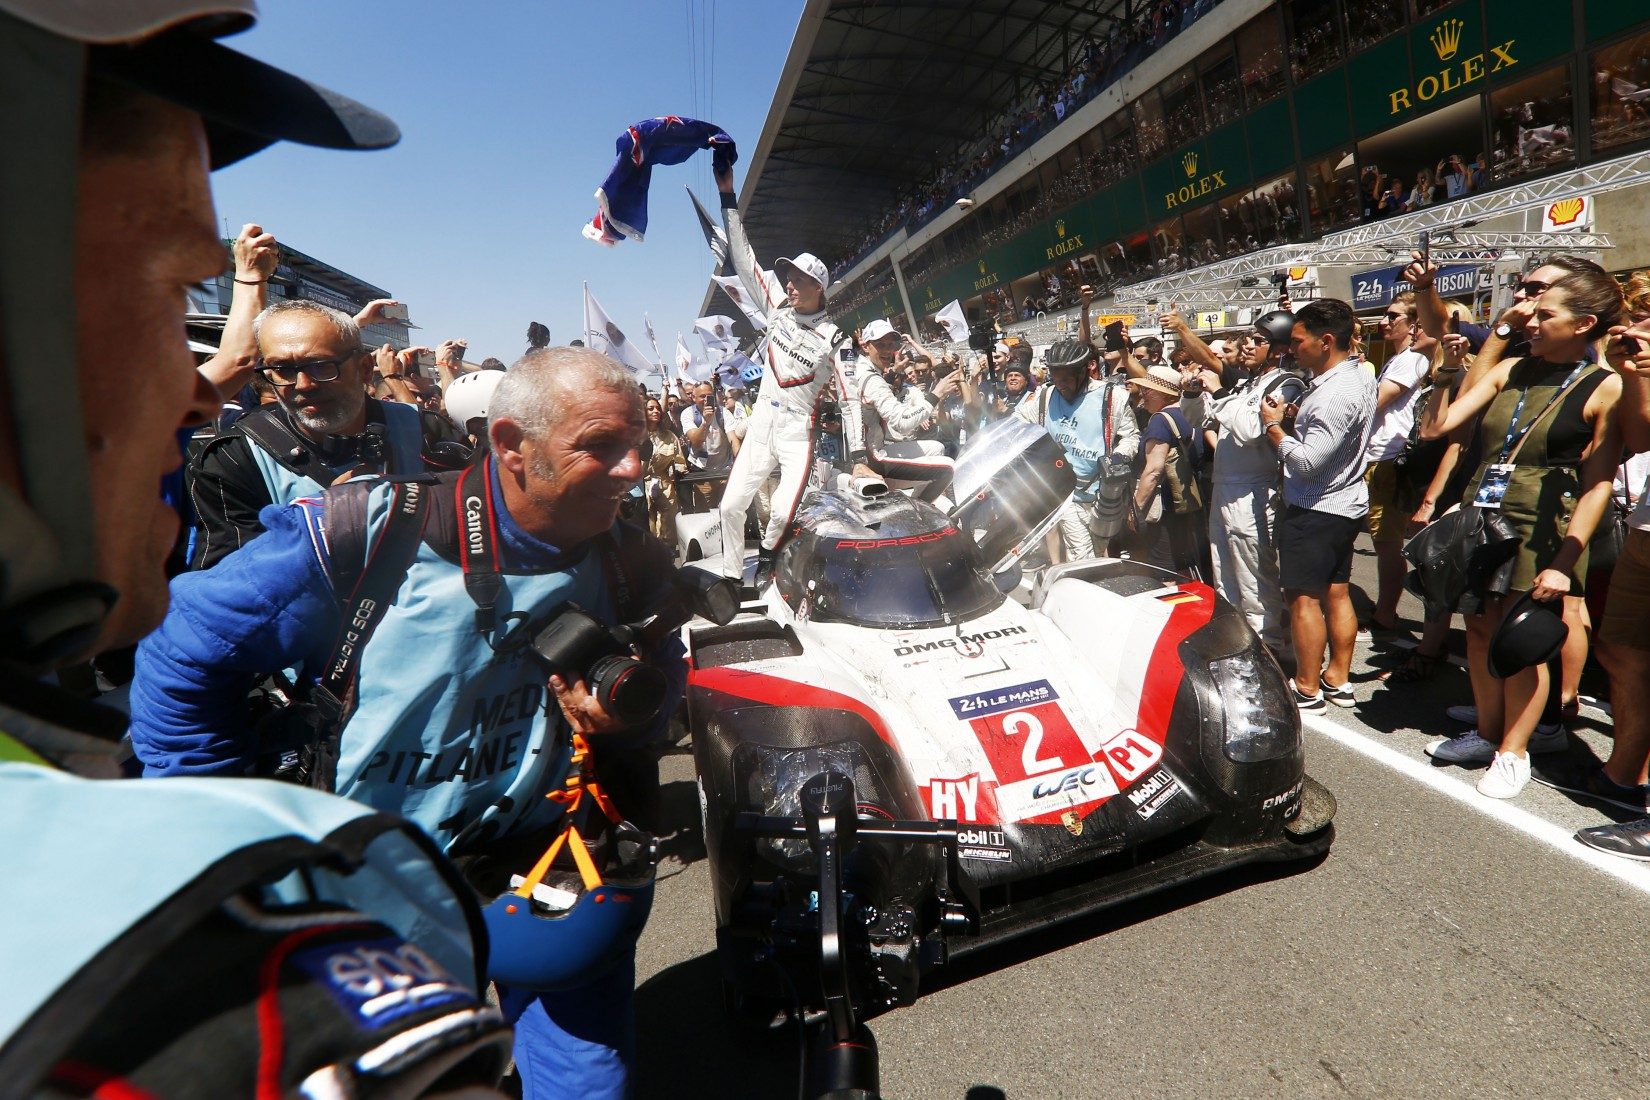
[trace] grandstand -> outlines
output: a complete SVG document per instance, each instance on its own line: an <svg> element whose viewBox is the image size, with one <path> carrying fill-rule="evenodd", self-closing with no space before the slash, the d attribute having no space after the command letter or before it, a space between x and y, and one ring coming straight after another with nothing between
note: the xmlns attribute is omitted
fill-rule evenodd
<svg viewBox="0 0 1650 1100"><path fill-rule="evenodd" d="M833 315L850 326L885 315L933 335L932 314L956 298L973 319L1058 332L1085 281L1102 290L1099 311L1147 314L1151 300L1176 300L1234 326L1278 295L1272 274L1285 273L1297 298L1327 293L1379 307L1358 285L1386 288L1419 228L1433 227L1452 260L1490 267L1538 250L1617 248L1609 267L1650 264L1650 247L1635 211L1650 180L1650 121L1640 89L1650 89L1650 11L1638 0L931 0L919 3L808 0L740 196L759 256L815 251L833 267ZM1555 228L1541 210L1575 196L1589 199L1584 221ZM1380 202L1391 185L1403 202Z"/></svg>

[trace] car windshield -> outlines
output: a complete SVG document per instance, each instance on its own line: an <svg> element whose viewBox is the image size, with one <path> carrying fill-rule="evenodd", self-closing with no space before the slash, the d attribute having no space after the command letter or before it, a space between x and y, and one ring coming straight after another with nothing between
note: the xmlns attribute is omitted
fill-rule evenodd
<svg viewBox="0 0 1650 1100"><path fill-rule="evenodd" d="M810 586L812 616L815 621L851 623L868 627L899 628L943 625L969 619L994 609L1004 598L982 569L975 546L953 525L943 530L901 538L823 539Z"/></svg>

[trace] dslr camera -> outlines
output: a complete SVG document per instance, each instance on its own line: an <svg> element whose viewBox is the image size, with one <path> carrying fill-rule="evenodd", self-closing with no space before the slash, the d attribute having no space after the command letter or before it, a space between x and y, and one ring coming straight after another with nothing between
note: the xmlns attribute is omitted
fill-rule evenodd
<svg viewBox="0 0 1650 1100"><path fill-rule="evenodd" d="M589 692L609 714L627 726L642 726L658 716L669 686L664 672L640 655L651 651L664 637L698 615L724 626L739 610L738 588L734 582L688 565L677 570L666 595L639 621L610 627L577 605L567 604L533 635L529 649L549 670L567 679L582 678Z"/></svg>

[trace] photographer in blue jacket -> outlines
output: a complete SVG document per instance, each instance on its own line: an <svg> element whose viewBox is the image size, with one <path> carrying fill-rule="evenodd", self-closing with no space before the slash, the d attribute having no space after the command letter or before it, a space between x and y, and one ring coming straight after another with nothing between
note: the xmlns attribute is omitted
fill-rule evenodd
<svg viewBox="0 0 1650 1100"><path fill-rule="evenodd" d="M148 775L268 773L297 755L299 779L413 820L459 863L508 861L523 874L562 822L568 786L587 744L599 765L605 753L644 742L661 731L686 683L680 644L672 635L654 645L641 664L547 666L532 645L545 626L572 614L580 623L618 625L665 596L671 574L668 549L617 520L619 503L642 475L643 405L632 377L617 363L589 349L557 347L531 350L503 377L489 405L489 454L465 471L355 483L261 513L267 533L208 570L177 578L166 622L140 648L132 699L134 748ZM501 987L503 1007L517 1025L515 1058L527 1095L623 1096L631 1053L634 947L646 906L587 905L588 888L559 919L543 919L538 949L568 959L556 989ZM303 669L304 722L251 724L247 692L263 673L287 667ZM644 713L626 711L612 668L644 667L661 688ZM511 970L495 938L493 975ZM628 925L592 926L628 908ZM629 785L645 801L656 775Z"/></svg>

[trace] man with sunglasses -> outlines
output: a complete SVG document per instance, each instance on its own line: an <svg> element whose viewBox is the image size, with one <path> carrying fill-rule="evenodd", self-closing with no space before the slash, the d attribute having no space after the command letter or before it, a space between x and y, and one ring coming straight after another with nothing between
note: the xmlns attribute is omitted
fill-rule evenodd
<svg viewBox="0 0 1650 1100"><path fill-rule="evenodd" d="M423 471L424 425L417 406L376 400L366 394L369 359L354 319L332 308L302 299L287 299L268 306L253 323L261 374L275 388L277 403L254 412L206 444L189 464L187 485L197 524L189 559L191 568L206 569L264 532L258 513L264 508L319 494L332 483L358 473L405 475Z"/></svg>

